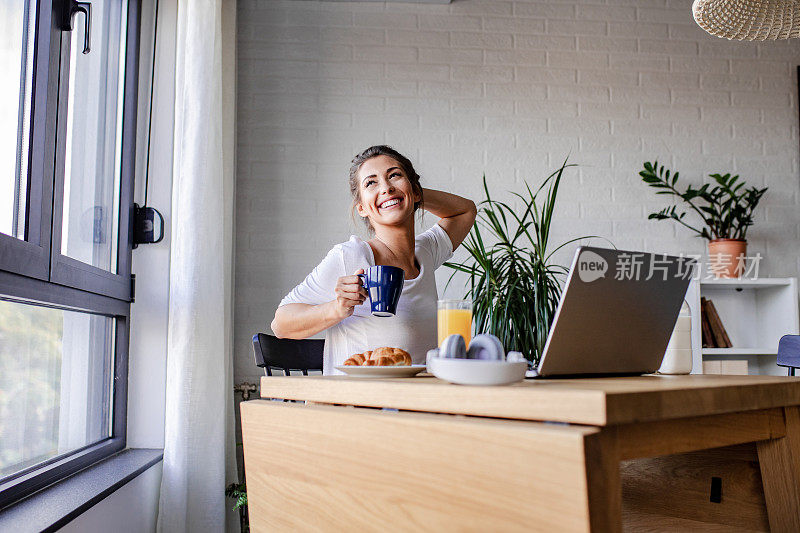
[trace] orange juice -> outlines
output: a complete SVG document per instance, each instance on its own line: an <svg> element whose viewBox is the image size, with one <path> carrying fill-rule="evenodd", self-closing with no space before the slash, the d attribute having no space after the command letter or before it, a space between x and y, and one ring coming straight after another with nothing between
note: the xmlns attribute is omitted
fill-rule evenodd
<svg viewBox="0 0 800 533"><path fill-rule="evenodd" d="M459 334L463 336L468 346L471 339L471 330L472 314L471 309L438 309L437 313L438 331L438 342L440 346L443 340L448 336L454 334Z"/></svg>

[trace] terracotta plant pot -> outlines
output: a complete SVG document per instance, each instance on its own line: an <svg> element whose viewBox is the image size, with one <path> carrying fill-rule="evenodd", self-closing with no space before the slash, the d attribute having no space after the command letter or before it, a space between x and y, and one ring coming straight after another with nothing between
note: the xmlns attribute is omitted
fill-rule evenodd
<svg viewBox="0 0 800 533"><path fill-rule="evenodd" d="M745 269L746 252L747 244L746 240L740 239L716 239L708 242L709 264L710 272L717 278L737 278L741 276Z"/></svg>

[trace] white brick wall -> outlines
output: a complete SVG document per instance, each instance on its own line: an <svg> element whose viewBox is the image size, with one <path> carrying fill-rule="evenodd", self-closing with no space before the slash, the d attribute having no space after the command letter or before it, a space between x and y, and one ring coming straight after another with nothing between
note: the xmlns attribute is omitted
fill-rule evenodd
<svg viewBox="0 0 800 533"><path fill-rule="evenodd" d="M350 222L346 175L352 155L371 144L389 143L413 160L427 187L441 188L479 200L481 176L485 173L493 190L519 189L523 177L536 183L567 156L582 167L572 172L562 186L554 243L576 235L599 234L623 248L692 253L704 252L704 243L671 223L646 221L647 214L665 205L637 178L642 162L656 157L678 169L685 180L698 184L708 172L737 172L751 184L771 187L749 235L751 251L765 254L761 275L800 275L800 196L796 65L800 63L800 42L740 43L709 37L692 22L689 0L530 1L456 0L450 5L238 0L238 141L236 299L236 381L257 376L252 360L250 335L266 330L280 298L316 264L332 245L361 230Z"/></svg>

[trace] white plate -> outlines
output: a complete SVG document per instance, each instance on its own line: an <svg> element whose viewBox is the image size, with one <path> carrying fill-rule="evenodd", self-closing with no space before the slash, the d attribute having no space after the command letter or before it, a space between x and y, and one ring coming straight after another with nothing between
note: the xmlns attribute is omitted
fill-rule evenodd
<svg viewBox="0 0 800 533"><path fill-rule="evenodd" d="M523 380L528 366L527 361L517 362L496 361L469 359L431 357L428 361L428 367L430 372L440 379L453 383L465 385L504 385Z"/></svg>
<svg viewBox="0 0 800 533"><path fill-rule="evenodd" d="M376 378L390 378L411 377L425 370L426 365L386 366L365 366L343 365L334 367L338 370L344 372L351 377Z"/></svg>

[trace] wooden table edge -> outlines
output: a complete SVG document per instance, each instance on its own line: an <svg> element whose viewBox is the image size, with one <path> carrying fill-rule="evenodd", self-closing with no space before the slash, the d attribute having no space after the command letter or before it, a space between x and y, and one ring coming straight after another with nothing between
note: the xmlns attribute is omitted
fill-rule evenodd
<svg viewBox="0 0 800 533"><path fill-rule="evenodd" d="M749 383L741 375L730 380L708 379L708 384L680 389L609 391L591 387L581 388L578 379L570 383L556 380L539 382L535 385L495 387L471 387L445 384L439 381L425 383L427 378L387 379L365 379L293 376L274 376L261 379L261 397L334 404L351 405L501 418L606 426L742 412L800 405L800 378L776 377L770 380L755 380Z"/></svg>

